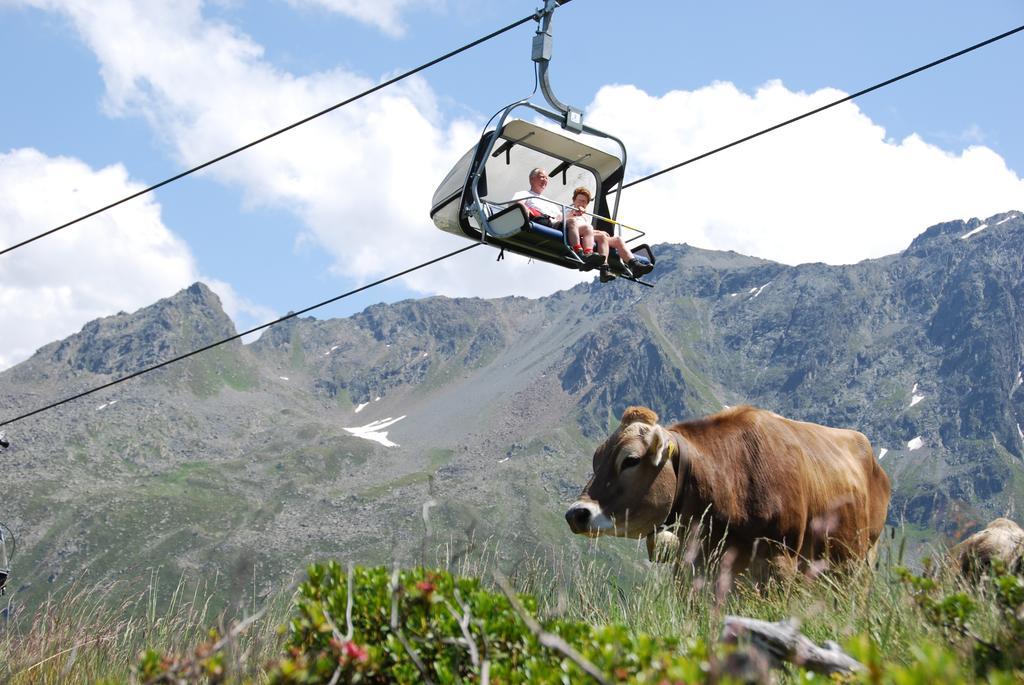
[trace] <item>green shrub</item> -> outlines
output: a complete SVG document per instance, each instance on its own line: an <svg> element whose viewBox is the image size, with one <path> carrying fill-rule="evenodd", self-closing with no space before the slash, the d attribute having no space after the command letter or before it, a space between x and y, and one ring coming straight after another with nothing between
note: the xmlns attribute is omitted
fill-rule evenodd
<svg viewBox="0 0 1024 685"><path fill-rule="evenodd" d="M657 592L617 590L605 597L591 586L576 588L605 611L584 618L537 621L538 604L534 597L488 590L478 578L421 569L390 572L382 568L354 568L349 572L333 562L311 566L294 596L287 622L279 628L281 651L260 673L238 671L233 663L220 659L218 649L241 631L241 624L221 639L214 632L188 657L164 656L161 651L145 651L133 671L133 682L314 684L319 683L479 683L485 680L497 684L591 682L584 669L591 669L607 682L650 683L728 683L737 678L769 683L765 662L745 645L735 648L714 644L724 611L778 621L802 606L808 618L802 628L816 640L836 639L867 668L853 675L824 677L790 665L774 673L778 683L834 682L909 685L1024 682L1024 579L999 572L979 583L967 584L953 572L938 573L926 564L923 576L898 567L895 572L866 570L854 578L812 580L799 578L758 591L740 584L722 604L685 602L693 593L680 586L668 591L660 578L654 581ZM663 621L653 608L681 604L683 609ZM659 630L658 637L643 632L639 625Z"/></svg>
<svg viewBox="0 0 1024 685"><path fill-rule="evenodd" d="M963 591L949 591L933 577L916 575L904 569L899 570L900 577L909 588L911 596L927 621L941 630L948 643L957 650L968 655L977 676L987 676L997 671L1012 671L1024 680L1024 582L1024 578L1007 572L997 564L990 575L981 576L978 591L981 599L989 600L985 605L995 614L989 618L983 633L974 625L982 607L978 599ZM930 565L926 564L926 573L931 571Z"/></svg>
<svg viewBox="0 0 1024 685"><path fill-rule="evenodd" d="M346 620L349 576L336 562L309 567L309 580L300 585L294 615L287 627L286 656L278 661L270 673L270 683L281 684L344 682L359 683L424 682L427 678L437 683L480 682L483 668L488 668L491 683L550 683L583 682L588 679L581 667L561 650L543 646L506 595L483 589L478 579L454 577L448 573L419 569L392 574L381 568L356 568L352 573L351 627ZM620 625L596 627L584 623L556 620L547 622L541 630L560 639L610 680L650 683L703 682L708 666L702 644L691 644L685 651L678 640L635 634ZM518 600L529 615L537 611L534 598L521 595Z"/></svg>

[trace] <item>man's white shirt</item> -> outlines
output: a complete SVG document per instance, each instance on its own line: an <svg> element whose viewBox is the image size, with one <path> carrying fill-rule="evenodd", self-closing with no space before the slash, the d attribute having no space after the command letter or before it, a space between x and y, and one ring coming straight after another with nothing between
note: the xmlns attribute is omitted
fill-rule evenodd
<svg viewBox="0 0 1024 685"><path fill-rule="evenodd" d="M556 221L562 220L563 211L562 207L558 204L531 190L517 191L513 196L513 201L524 200L526 205L549 216Z"/></svg>

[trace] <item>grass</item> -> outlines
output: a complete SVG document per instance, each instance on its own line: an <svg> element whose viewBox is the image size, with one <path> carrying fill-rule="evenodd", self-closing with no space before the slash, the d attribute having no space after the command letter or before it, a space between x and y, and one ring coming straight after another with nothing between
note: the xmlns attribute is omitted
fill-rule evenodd
<svg viewBox="0 0 1024 685"><path fill-rule="evenodd" d="M217 395L224 386L240 392L250 391L258 385L257 373L245 363L240 344L214 348L203 355L189 359L185 370L181 372L193 394L201 398L208 398Z"/></svg>
<svg viewBox="0 0 1024 685"><path fill-rule="evenodd" d="M104 588L75 585L47 599L32 616L14 616L0 626L0 682L16 685L71 683L129 682L141 652L151 648L167 654L189 655L195 647L208 639L211 626L227 634L232 623L224 614L214 615L209 608L216 602L217 589L201 581L189 582L183 576L175 586L164 590L154 572L145 591L125 600L113 600L118 593L117 583ZM259 678L266 663L276 655L280 644L277 628L287 617L290 595L281 594L265 605L263 617L226 647L226 668L229 672Z"/></svg>
<svg viewBox="0 0 1024 685"><path fill-rule="evenodd" d="M858 654L865 638L892 666L915 668L915 660L925 645L950 646L947 630L926 621L898 571L903 561L903 543L899 541L884 544L877 568L860 565L845 573L772 580L760 587L742 578L734 584L724 583L720 565L706 575L687 570L680 571L667 564L649 566L628 560L612 563L584 554L570 559L556 551L554 559L528 561L517 575L520 587L537 596L540 615L583 621L592 625L621 624L636 632L714 644L727 614L773 621L797 619L802 632L817 643L832 639ZM1002 620L988 585L968 582L945 567L934 571L941 595L962 593L979 605L970 628L977 634L988 637L1000 629ZM463 560L458 570L461 574L486 576L488 559L484 554L482 566L476 559ZM958 675L965 683L975 678L965 657ZM798 682L801 677L789 672L782 682ZM933 550L936 558L943 558L945 550Z"/></svg>
<svg viewBox="0 0 1024 685"><path fill-rule="evenodd" d="M899 570L904 564L905 539L883 541L876 569L861 564L843 573L823 574L812 578L800 575L756 585L742 578L731 585L717 563L706 575L666 564L650 565L640 560L645 554L638 547L633 558L609 559L595 553L601 545L628 546L625 541L602 541L577 547L571 555L563 547L548 556L518 559L514 569L518 588L536 595L540 615L582 621L593 625L622 624L634 632L666 637L680 637L686 642L715 643L727 614L773 621L797 619L804 634L818 643L832 639L856 653L863 648L864 637L892 666L913 668L925 645L950 646L950 637L945 629L925 620ZM977 635L990 636L1000 629L1003 621L988 584L967 581L939 564L930 575L937 580L939 595L964 594L979 606L970 627ZM501 556L498 549L459 559L455 569L460 575L487 577ZM959 675L965 683L975 680L968 659L963 658ZM928 549L932 559L944 559L946 549ZM446 548L439 556L439 561L455 556ZM791 672L782 682L797 682L800 678Z"/></svg>
<svg viewBox="0 0 1024 685"><path fill-rule="evenodd" d="M862 564L846 572L775 579L758 586L745 579L733 580L718 562L705 574L667 564L647 565L642 550L623 540L569 541L563 545L510 556L511 551L497 537L476 545L451 539L433 548L427 562L457 574L478 577L490 584L493 570L501 568L519 590L536 596L539 617L580 621L594 625L621 624L634 633L680 638L683 644L715 643L726 614L775 621L795 617L803 633L815 641L835 640L863 660L867 643L881 658L886 669L920 669L937 654L959 682L974 682L969 658L953 658L961 653L946 629L924 619L906 582L900 576L905 541L885 540L876 569ZM129 682L142 650L153 649L164 655L186 656L209 639L209 629L215 626L221 635L231 632L232 616L211 614L210 606L233 605L217 597L218 585L183 578L165 590L155 572L143 593L118 601L116 584L105 588L72 587L47 599L32 616L14 616L0 626L0 682L19 684L78 682ZM242 599L246 614L262 608L262 616L224 648L227 682L263 682L268 662L280 655L282 641L277 628L288 620L292 597L290 587L265 600ZM962 593L978 604L969 629L981 636L993 635L1002 619L985 583L967 583L948 569L938 568L933 574L943 594ZM782 670L781 682L807 682L807 676ZM883 678L876 682L929 682L921 679L902 680Z"/></svg>
<svg viewBox="0 0 1024 685"><path fill-rule="evenodd" d="M405 474L387 482L372 486L361 491L356 495L363 501L373 501L395 490L412 485L428 482L433 474L432 471L418 471Z"/></svg>

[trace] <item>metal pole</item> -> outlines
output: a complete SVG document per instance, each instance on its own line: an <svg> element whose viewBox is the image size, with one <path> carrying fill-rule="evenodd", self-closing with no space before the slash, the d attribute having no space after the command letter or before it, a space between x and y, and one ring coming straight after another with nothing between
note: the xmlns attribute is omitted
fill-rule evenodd
<svg viewBox="0 0 1024 685"><path fill-rule="evenodd" d="M543 9L538 10L538 28L532 42L532 60L537 63L538 79L542 93L547 101L552 107L563 115L562 127L576 133L581 133L583 129L583 114L581 110L561 102L553 92L548 75L553 46L553 38L551 30L551 24L556 7L565 3L557 0L547 0Z"/></svg>

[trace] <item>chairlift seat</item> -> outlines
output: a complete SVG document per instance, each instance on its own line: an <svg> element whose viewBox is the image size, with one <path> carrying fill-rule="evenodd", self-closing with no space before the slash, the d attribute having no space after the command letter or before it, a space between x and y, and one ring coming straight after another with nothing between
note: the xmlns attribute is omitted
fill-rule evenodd
<svg viewBox="0 0 1024 685"><path fill-rule="evenodd" d="M527 214L519 204L515 203L499 209L488 217L492 230L492 234L501 237L508 237L523 231L528 231L563 243L563 233L561 229L548 226L529 220Z"/></svg>
<svg viewBox="0 0 1024 685"><path fill-rule="evenodd" d="M530 222L527 229L535 233L561 241L563 236L562 231L558 229L533 222Z"/></svg>

